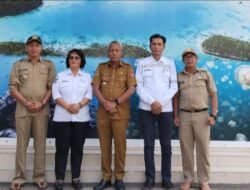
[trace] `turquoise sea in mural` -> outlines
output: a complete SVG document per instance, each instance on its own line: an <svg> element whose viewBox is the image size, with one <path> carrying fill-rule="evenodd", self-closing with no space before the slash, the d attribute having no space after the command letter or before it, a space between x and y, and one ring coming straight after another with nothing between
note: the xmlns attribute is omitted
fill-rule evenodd
<svg viewBox="0 0 250 190"><path fill-rule="evenodd" d="M212 130L212 139L219 140L250 140L250 119L249 115L250 109L250 91L240 84L238 78L239 72L234 72L242 68L249 68L250 62L220 58L203 53L201 47L202 41L215 34L224 35L243 40L250 41L250 29L249 25L250 19L250 2L244 1L137 1L44 1L42 6L37 9L27 13L16 16L4 17L0 18L0 42L13 41L18 42L20 41L25 42L28 36L33 34L37 34L41 36L44 42L44 47L52 47L66 52L73 47L82 48L87 47L94 43L106 44L115 39L125 43L135 45L149 49L148 44L148 39L151 34L156 33L161 33L167 37L167 44L164 55L173 58L176 62L177 71L180 71L183 67L180 55L185 48L190 47L196 49L199 55L199 67L207 68L214 75L218 89L219 105L219 115L217 124ZM0 62L1 66L0 73L0 116L0 135L10 126L9 122L13 116L6 116L7 105L6 102L8 81L8 77L12 64L22 56L0 55ZM132 118L128 132L129 138L139 138L140 134L136 123L137 119L136 115L137 109L137 98L134 94L132 101ZM92 74L99 63L108 59L104 57L87 57L87 64L85 69ZM65 69L65 57L55 57L51 56L47 59L51 59L55 64L58 72ZM136 67L134 58L125 58L125 60ZM172 137L177 138L176 130ZM96 105L96 100L91 104ZM246 73L250 78L250 73Z"/></svg>

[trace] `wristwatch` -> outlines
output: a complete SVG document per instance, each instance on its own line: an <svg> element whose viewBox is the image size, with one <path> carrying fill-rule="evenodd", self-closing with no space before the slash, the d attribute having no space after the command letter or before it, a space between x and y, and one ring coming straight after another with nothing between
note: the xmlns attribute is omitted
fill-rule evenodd
<svg viewBox="0 0 250 190"><path fill-rule="evenodd" d="M215 121L217 120L217 116L211 113L210 116L211 117L213 117Z"/></svg>
<svg viewBox="0 0 250 190"><path fill-rule="evenodd" d="M80 107L81 109L83 106L84 105L80 102L78 103Z"/></svg>
<svg viewBox="0 0 250 190"><path fill-rule="evenodd" d="M115 102L118 106L120 104L118 100L119 99L115 99Z"/></svg>

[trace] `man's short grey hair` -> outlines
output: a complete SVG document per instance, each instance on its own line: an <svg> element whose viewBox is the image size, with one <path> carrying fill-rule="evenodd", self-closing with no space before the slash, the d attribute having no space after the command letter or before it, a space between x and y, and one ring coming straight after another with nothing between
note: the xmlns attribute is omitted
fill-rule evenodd
<svg viewBox="0 0 250 190"><path fill-rule="evenodd" d="M120 41L115 40L113 41L111 41L108 46L108 50L109 50L112 44L118 44L121 48L122 50L123 48L122 43L118 42Z"/></svg>

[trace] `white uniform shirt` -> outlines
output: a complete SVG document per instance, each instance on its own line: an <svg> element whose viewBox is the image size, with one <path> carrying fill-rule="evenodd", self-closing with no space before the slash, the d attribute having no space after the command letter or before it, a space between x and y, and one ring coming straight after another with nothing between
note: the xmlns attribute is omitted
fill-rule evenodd
<svg viewBox="0 0 250 190"><path fill-rule="evenodd" d="M137 65L136 75L137 85L136 91L139 96L139 108L145 110L151 111L151 104L156 100L160 102L162 106L162 112L169 112L173 111L172 100L173 96L174 96L178 89L177 80L177 76L175 64L173 60L165 57L161 57L159 61L155 60L152 56L138 60Z"/></svg>
<svg viewBox="0 0 250 190"><path fill-rule="evenodd" d="M83 71L80 71L74 76L70 69L69 69L62 72L58 73L57 77L52 86L52 95L54 100L58 99L59 98L63 98L67 103L72 104L78 103L85 98L92 99L92 93L91 78L90 74L87 73ZM90 120L89 106L87 105L81 108L77 114L72 114L59 105L57 104L56 104L54 116L53 120L56 121L64 121L81 122L85 122Z"/></svg>

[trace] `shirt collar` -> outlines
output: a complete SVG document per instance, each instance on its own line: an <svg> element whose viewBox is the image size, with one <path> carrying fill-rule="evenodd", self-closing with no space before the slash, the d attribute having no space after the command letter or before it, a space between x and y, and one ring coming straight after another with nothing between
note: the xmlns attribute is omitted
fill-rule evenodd
<svg viewBox="0 0 250 190"><path fill-rule="evenodd" d="M152 61L155 62L160 63L164 63L164 60L162 55L161 58L157 61L152 55L150 56Z"/></svg>
<svg viewBox="0 0 250 190"><path fill-rule="evenodd" d="M124 65L122 61L121 60L118 66L119 67L123 67ZM109 61L108 64L109 67L110 65L110 68L112 63Z"/></svg>
<svg viewBox="0 0 250 190"><path fill-rule="evenodd" d="M66 74L69 75L73 75L73 74L70 68L68 70L67 68ZM76 76L79 76L77 75L82 76L83 75L83 71L80 69L77 74Z"/></svg>
<svg viewBox="0 0 250 190"><path fill-rule="evenodd" d="M196 67L193 73L193 74L200 71L200 69ZM185 69L181 72L185 74L191 74L187 72L185 68L183 68Z"/></svg>
<svg viewBox="0 0 250 190"><path fill-rule="evenodd" d="M39 62L43 62L43 60L41 56L38 60ZM30 62L30 60L31 60L29 56L25 59Z"/></svg>

